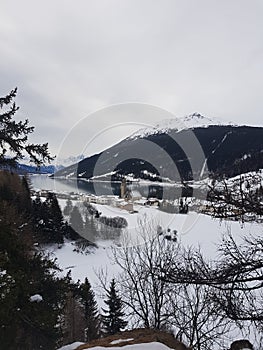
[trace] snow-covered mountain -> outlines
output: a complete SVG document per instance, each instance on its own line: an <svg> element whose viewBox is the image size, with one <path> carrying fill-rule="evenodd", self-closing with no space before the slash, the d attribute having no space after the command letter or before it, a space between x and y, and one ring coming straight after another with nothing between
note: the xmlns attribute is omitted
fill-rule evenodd
<svg viewBox="0 0 263 350"><path fill-rule="evenodd" d="M36 165L35 165L31 163L29 158L23 158L23 163L18 163L18 164L17 168L13 170L20 174L28 174L26 173L35 174L52 174L67 167L77 163L84 159L86 157L82 154L77 156L72 156L65 158L55 158L55 160L48 165L44 165L37 168Z"/></svg>
<svg viewBox="0 0 263 350"><path fill-rule="evenodd" d="M222 122L195 113L179 119L164 120L151 127L142 129L113 146L100 153L84 159L55 173L58 177L108 180L120 180L123 176L154 181L184 181L206 177L210 173L232 177L250 171L255 171L263 167L263 127L254 127L245 125L239 126L232 123Z"/></svg>
<svg viewBox="0 0 263 350"><path fill-rule="evenodd" d="M167 133L172 130L181 131L185 129L191 129L199 127L206 128L212 125L235 125L230 122L226 123L213 118L206 117L198 113L194 113L183 117L170 119L165 119L159 122L152 126L145 128L143 128L133 133L128 139L132 139L141 138L156 134Z"/></svg>
<svg viewBox="0 0 263 350"><path fill-rule="evenodd" d="M85 158L84 154L82 154L75 156L70 156L65 158L61 158L59 155L55 160L55 166L58 168L66 167L79 162Z"/></svg>

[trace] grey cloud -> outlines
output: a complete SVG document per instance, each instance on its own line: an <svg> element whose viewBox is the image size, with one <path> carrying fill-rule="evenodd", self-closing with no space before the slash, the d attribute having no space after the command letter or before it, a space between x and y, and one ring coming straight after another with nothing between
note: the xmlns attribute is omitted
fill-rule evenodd
<svg viewBox="0 0 263 350"><path fill-rule="evenodd" d="M178 0L154 1L125 0L73 1L62 0L39 2L28 0L22 1L2 1L0 17L1 73L0 90L2 95L18 84L20 89L18 101L26 115L30 117L40 135L46 135L54 153L68 130L80 119L99 108L112 104L132 101L153 104L169 110L177 116L183 115L197 111L203 114L242 123L261 124L262 116L261 92L263 87L262 38L263 31L262 18L263 6L260 0L249 2L245 0L208 0L190 1ZM91 132L96 133L98 128L94 119L89 126ZM157 121L158 116L153 117L146 115L143 122Z"/></svg>

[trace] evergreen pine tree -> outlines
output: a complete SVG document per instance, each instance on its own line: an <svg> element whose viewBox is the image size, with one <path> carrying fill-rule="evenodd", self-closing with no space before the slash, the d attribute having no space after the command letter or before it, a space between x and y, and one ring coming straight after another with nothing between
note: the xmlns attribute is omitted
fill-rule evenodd
<svg viewBox="0 0 263 350"><path fill-rule="evenodd" d="M63 303L64 303L66 291L66 283L55 275L57 268L54 263L38 252L34 248L32 239L34 227L28 219L25 212L19 210L16 206L16 202L8 201L0 197L0 314L1 323L0 332L1 346L4 349L54 349L61 335L58 325ZM4 177L10 177L10 182L14 186L9 190L16 195L24 186L17 175L7 174ZM38 301L31 301L30 298L38 293L42 298Z"/></svg>
<svg viewBox="0 0 263 350"><path fill-rule="evenodd" d="M30 189L30 184L29 179L27 176L23 176L21 180L22 188L22 192L20 198L20 209L25 212L26 215L29 216L32 214L32 203Z"/></svg>
<svg viewBox="0 0 263 350"><path fill-rule="evenodd" d="M56 196L54 193L50 192L47 197L46 202L48 206L49 210L49 213L53 220L54 224L54 225L57 229L61 228L62 225L63 227L63 216Z"/></svg>
<svg viewBox="0 0 263 350"><path fill-rule="evenodd" d="M65 226L64 230L65 230L64 234L67 239L75 241L80 239L80 235L69 225L67 221L66 221L64 226Z"/></svg>
<svg viewBox="0 0 263 350"><path fill-rule="evenodd" d="M62 213L55 194L53 193L49 193L46 199L43 203L41 200L39 194L37 194L33 202L32 209L33 218L34 224L37 230L37 239L39 243L56 243L60 244L63 243L64 239L68 234L68 228L64 221Z"/></svg>
<svg viewBox="0 0 263 350"><path fill-rule="evenodd" d="M85 282L84 283L80 285L80 289L79 293L81 300L81 302L84 308L85 324L85 341L90 341L99 337L100 333L100 325L99 320L98 307L97 303L95 299L95 294L91 287L91 286L87 278L85 278Z"/></svg>
<svg viewBox="0 0 263 350"><path fill-rule="evenodd" d="M33 215L41 215L39 214L41 210L40 209L42 205L42 200L41 202L40 194L37 192L34 200L33 201L32 208L33 206Z"/></svg>
<svg viewBox="0 0 263 350"><path fill-rule="evenodd" d="M108 310L103 309L103 311L107 314L103 316L103 322L105 334L110 335L112 335L120 331L126 327L127 323L123 318L125 315L123 311L123 304L120 297L119 298L118 292L116 288L115 280L113 278L110 285L110 289L107 292L107 300L104 301L108 307Z"/></svg>
<svg viewBox="0 0 263 350"><path fill-rule="evenodd" d="M32 214L35 227L36 227L39 231L43 220L42 209L43 211L43 204L40 197L39 193L36 193L35 199L33 200L32 205Z"/></svg>
<svg viewBox="0 0 263 350"><path fill-rule="evenodd" d="M48 144L33 144L28 141L28 135L34 131L34 127L29 126L29 122L27 119L24 121L18 121L14 120L14 117L19 108L13 101L17 93L17 88L13 90L5 97L0 97L0 165L15 167L18 161L24 157L24 153L27 153L32 161L38 166L42 165L45 161L49 162L53 159L50 155L48 149Z"/></svg>
<svg viewBox="0 0 263 350"><path fill-rule="evenodd" d="M57 244L63 243L64 239L63 237L65 232L65 225L63 220L63 216L56 197L55 193L48 193L47 199L43 204L42 208L43 220L43 229L47 244L48 243L59 243Z"/></svg>

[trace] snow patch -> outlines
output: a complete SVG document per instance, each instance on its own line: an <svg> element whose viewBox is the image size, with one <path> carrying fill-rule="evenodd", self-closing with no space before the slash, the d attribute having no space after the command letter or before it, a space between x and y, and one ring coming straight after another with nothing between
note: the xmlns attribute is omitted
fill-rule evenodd
<svg viewBox="0 0 263 350"><path fill-rule="evenodd" d="M172 350L172 349L161 343L157 342L153 342L149 343L144 343L138 344L126 345L121 347L124 350ZM90 350L106 350L110 348L106 347L108 348L105 347L98 346L94 347L88 349ZM120 350L120 347L114 347L110 347L111 350ZM64 349L60 348L63 350L67 350L69 349Z"/></svg>
<svg viewBox="0 0 263 350"><path fill-rule="evenodd" d="M6 270L2 270L1 272L0 270L0 277L2 277L6 275L7 274Z"/></svg>
<svg viewBox="0 0 263 350"><path fill-rule="evenodd" d="M78 174L78 177L80 177L84 175L85 173L86 175L86 171L83 172Z"/></svg>
<svg viewBox="0 0 263 350"><path fill-rule="evenodd" d="M96 175L90 178L89 180L93 180L105 177L114 175L115 173L116 175L116 171L113 171L111 172L99 175Z"/></svg>
<svg viewBox="0 0 263 350"><path fill-rule="evenodd" d="M244 154L242 158L240 159L245 160L247 160L245 159L251 158L251 154Z"/></svg>
<svg viewBox="0 0 263 350"><path fill-rule="evenodd" d="M43 297L41 295L37 294L36 294L32 296L30 296L29 301L31 302L35 302L39 303L39 302L43 301Z"/></svg>
<svg viewBox="0 0 263 350"><path fill-rule="evenodd" d="M115 340L110 343L111 345L115 345L120 343L127 342L134 340L134 338L130 338L126 339L121 339Z"/></svg>
<svg viewBox="0 0 263 350"><path fill-rule="evenodd" d="M59 349L56 350L75 350L81 345L86 344L82 342L75 342L70 344L69 344L59 348Z"/></svg>

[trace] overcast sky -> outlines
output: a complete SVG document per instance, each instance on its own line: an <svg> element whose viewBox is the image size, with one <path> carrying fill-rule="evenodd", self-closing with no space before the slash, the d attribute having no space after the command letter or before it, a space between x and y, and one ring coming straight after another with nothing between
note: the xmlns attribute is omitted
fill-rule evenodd
<svg viewBox="0 0 263 350"><path fill-rule="evenodd" d="M0 14L0 96L4 95L16 85L19 89L17 101L21 107L20 116L28 117L36 129L34 141L49 142L52 153L57 153L65 137L79 120L88 117L86 143L95 135L100 134L102 125L96 115L89 114L113 104L132 102L151 104L167 110L178 117L197 112L207 116L237 123L262 125L263 103L263 0L257 0L75 0L47 0L43 1L29 0L2 0ZM120 137L120 133L113 126L121 121L109 113L109 119L103 128L109 130L112 124L112 135L105 135L91 151L98 151L108 146ZM140 116L123 115L123 122L136 128L136 123L152 124L162 118L162 113L145 113L145 117ZM64 146L70 156L78 151L72 144ZM121 135L127 134L131 131L126 126Z"/></svg>

